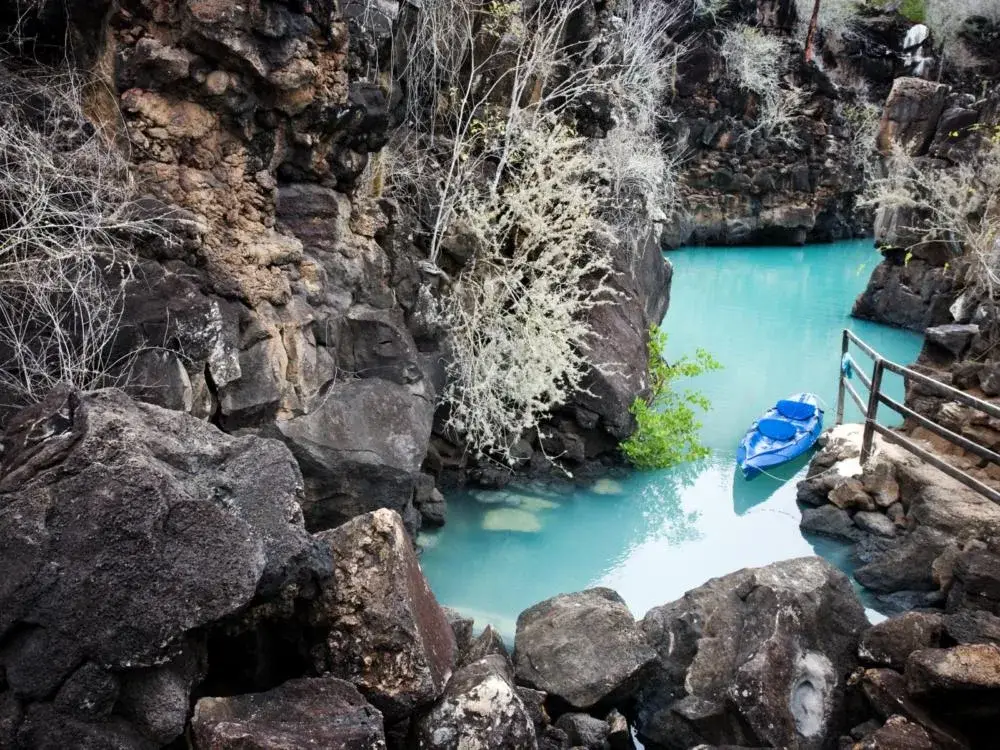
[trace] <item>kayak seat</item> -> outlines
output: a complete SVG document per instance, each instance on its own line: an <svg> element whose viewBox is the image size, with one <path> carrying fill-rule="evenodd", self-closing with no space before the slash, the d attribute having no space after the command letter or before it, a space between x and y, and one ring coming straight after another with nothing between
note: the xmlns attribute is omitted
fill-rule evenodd
<svg viewBox="0 0 1000 750"><path fill-rule="evenodd" d="M758 431L763 435L774 440L784 441L792 439L796 435L796 430L795 426L786 421L780 419L767 418L759 420L757 427Z"/></svg>
<svg viewBox="0 0 1000 750"><path fill-rule="evenodd" d="M816 412L816 405L799 401L783 400L779 400L776 405L776 410L783 416L788 419L801 420L806 420L812 418Z"/></svg>

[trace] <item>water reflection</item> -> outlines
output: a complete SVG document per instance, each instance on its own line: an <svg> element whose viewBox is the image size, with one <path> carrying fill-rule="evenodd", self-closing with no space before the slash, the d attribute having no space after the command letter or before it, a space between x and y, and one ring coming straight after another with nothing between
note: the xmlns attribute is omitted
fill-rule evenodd
<svg viewBox="0 0 1000 750"><path fill-rule="evenodd" d="M838 547L804 538L798 528L800 513L795 500L795 483L804 476L808 455L747 483L735 467L735 447L752 421L778 399L799 391L816 392L824 402L829 426L836 397L842 327L849 326L893 361L911 362L920 347L919 336L848 318L849 309L867 280L855 270L875 254L869 242L849 242L803 249L779 248L698 249L670 255L675 267L671 306L664 327L669 335L668 356L672 358L704 346L727 367L701 377L692 385L707 394L714 408L704 419L703 440L712 453L707 459L667 471L633 473L567 492L525 485L498 493L459 493L449 496L448 526L427 536L422 564L439 599L512 636L518 612L552 595L598 585L615 587L638 616L709 579L738 569L817 552L848 569L852 563ZM888 382L891 397L902 398L902 383ZM848 419L858 417L849 403Z"/></svg>
<svg viewBox="0 0 1000 750"><path fill-rule="evenodd" d="M788 482L807 466L813 452L808 453L780 466L770 468L767 472L758 476L751 480L745 480L739 468L734 462L732 481L732 499L734 512L740 516L769 499L778 489Z"/></svg>

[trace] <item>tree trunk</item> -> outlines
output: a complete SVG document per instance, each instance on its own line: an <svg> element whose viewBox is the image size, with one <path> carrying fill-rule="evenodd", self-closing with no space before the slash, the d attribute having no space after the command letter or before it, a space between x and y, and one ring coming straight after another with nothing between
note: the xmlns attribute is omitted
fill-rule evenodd
<svg viewBox="0 0 1000 750"><path fill-rule="evenodd" d="M806 38L805 45L804 59L807 63L812 61L814 57L814 40L817 28L818 16L820 8L821 0L815 0Z"/></svg>

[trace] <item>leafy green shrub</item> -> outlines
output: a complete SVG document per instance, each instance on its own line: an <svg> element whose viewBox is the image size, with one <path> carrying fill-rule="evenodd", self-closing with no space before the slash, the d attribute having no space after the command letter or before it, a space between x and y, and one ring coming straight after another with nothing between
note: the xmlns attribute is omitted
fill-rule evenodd
<svg viewBox="0 0 1000 750"><path fill-rule="evenodd" d="M698 391L674 391L673 382L678 378L696 376L706 372L721 369L721 365L706 350L698 349L693 359L684 357L669 365L663 357L667 338L666 334L654 327L649 331L648 362L651 395L649 399L636 398L630 410L637 422L636 431L620 445L626 457L633 466L640 469L660 469L704 457L709 451L699 442L698 434L701 424L698 420L696 410L707 411L710 407L708 399Z"/></svg>

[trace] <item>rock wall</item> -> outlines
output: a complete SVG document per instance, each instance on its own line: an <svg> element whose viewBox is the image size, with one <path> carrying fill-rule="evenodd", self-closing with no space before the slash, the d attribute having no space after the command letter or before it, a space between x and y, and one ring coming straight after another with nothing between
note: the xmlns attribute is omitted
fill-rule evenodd
<svg viewBox="0 0 1000 750"><path fill-rule="evenodd" d="M671 245L690 243L716 245L759 244L792 244L848 238L865 235L870 215L854 206L863 185L863 172L847 146L849 125L843 114L843 105L866 104L865 95L878 96L879 82L892 75L894 50L880 48L870 28L879 22L867 22L848 33L846 42L824 48L824 69L804 62L795 3L785 0L763 0L755 3L741 3L734 13L721 16L718 26L703 21L692 30L691 51L679 61L674 97L667 105L665 131L687 156L682 168L682 218L666 232ZM741 89L726 73L726 61L720 50L721 30L738 22L753 26L784 40L779 63L784 68L783 83L801 89L804 95L792 143L761 131L752 132L759 105L756 95Z"/></svg>
<svg viewBox="0 0 1000 750"><path fill-rule="evenodd" d="M290 3L262 0L241 4L195 0L128 0L113 6L70 3L61 14L41 5L21 19L27 32L46 43L20 52L70 56L101 84L93 87L86 107L96 122L116 132L129 153L148 210L169 224L173 237L142 244L139 270L129 290L115 356L141 350L128 386L135 397L210 421L227 432L274 437L290 447L305 477L305 520L310 529L326 528L381 506L397 510L414 530L421 521L417 506L438 507L431 515L440 522L440 503L430 503L434 481L423 474L458 470L461 479L480 477L464 449L438 436L428 458L445 354L441 332L427 325L417 290L440 288L440 276L414 241L416 219L407 207L371 195L362 171L388 138L391 118L389 56L379 54L415 9L400 14L399 3ZM573 466L616 461L617 442L631 432L630 402L645 389L646 332L666 311L670 271L653 240L634 253L624 246L616 259L622 303L593 312L591 394L580 394L553 420L544 452ZM536 435L525 443L525 468L549 469Z"/></svg>

